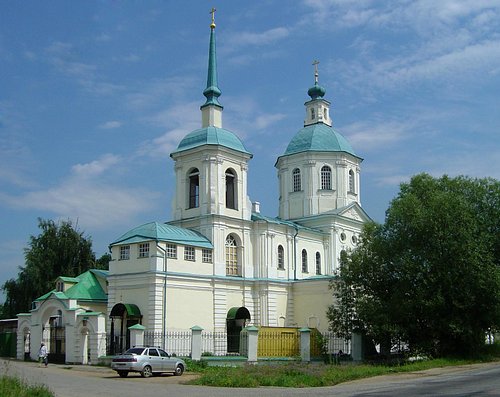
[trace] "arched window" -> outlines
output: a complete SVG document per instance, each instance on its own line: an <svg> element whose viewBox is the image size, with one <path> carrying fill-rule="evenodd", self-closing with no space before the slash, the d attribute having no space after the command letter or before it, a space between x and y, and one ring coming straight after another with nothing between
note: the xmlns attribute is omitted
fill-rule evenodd
<svg viewBox="0 0 500 397"><path fill-rule="evenodd" d="M236 240L232 235L228 235L226 239L225 245L226 259L226 275L231 276L238 276L240 275L239 271L238 260L237 244Z"/></svg>
<svg viewBox="0 0 500 397"><path fill-rule="evenodd" d="M300 169L296 168L293 171L292 175L293 177L293 191L296 192L301 191L301 176Z"/></svg>
<svg viewBox="0 0 500 397"><path fill-rule="evenodd" d="M325 165L321 169L321 189L324 190L331 190L332 188L332 172L330 167Z"/></svg>
<svg viewBox="0 0 500 397"><path fill-rule="evenodd" d="M236 185L235 187L236 176L234 171L230 169L228 169L225 174L226 182L226 207L232 209L237 209L236 204Z"/></svg>
<svg viewBox="0 0 500 397"><path fill-rule="evenodd" d="M311 108L311 119L314 120L315 118L315 109L313 108Z"/></svg>
<svg viewBox="0 0 500 397"><path fill-rule="evenodd" d="M354 172L355 171L351 170L349 172L349 192L351 193L355 193L355 181Z"/></svg>
<svg viewBox="0 0 500 397"><path fill-rule="evenodd" d="M302 271L303 273L307 273L308 271L307 254L307 252L304 248L302 251Z"/></svg>
<svg viewBox="0 0 500 397"><path fill-rule="evenodd" d="M198 208L199 206L199 173L198 169L195 168L190 172L189 177L189 197L188 208Z"/></svg>
<svg viewBox="0 0 500 397"><path fill-rule="evenodd" d="M282 245L279 245L278 248L278 269L284 269L284 249Z"/></svg>
<svg viewBox="0 0 500 397"><path fill-rule="evenodd" d="M319 252L316 252L316 275L321 275L321 256Z"/></svg>

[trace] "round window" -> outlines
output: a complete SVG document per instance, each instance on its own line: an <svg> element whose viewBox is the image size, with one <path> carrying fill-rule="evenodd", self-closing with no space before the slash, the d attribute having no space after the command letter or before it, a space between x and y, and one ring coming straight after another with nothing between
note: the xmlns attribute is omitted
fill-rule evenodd
<svg viewBox="0 0 500 397"><path fill-rule="evenodd" d="M353 235L351 239L353 244L356 245L358 243L358 239L356 235Z"/></svg>
<svg viewBox="0 0 500 397"><path fill-rule="evenodd" d="M340 237L341 241L345 241L346 239L346 235L343 231L340 235Z"/></svg>

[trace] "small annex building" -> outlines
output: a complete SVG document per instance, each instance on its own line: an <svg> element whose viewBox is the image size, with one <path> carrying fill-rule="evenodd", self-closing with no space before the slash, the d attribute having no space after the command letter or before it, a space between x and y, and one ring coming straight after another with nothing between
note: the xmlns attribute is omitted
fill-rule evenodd
<svg viewBox="0 0 500 397"><path fill-rule="evenodd" d="M279 213L275 218L261 213L259 202L251 202L247 188L249 167L253 155L235 133L222 127L223 107L219 101L215 32L213 18L210 30L207 84L203 92L206 99L201 108L201 127L185 135L171 155L175 172L171 221L144 223L122 234L109 245L112 258L108 272L91 270L73 279L60 277L54 290L36 300L30 314L19 314L18 339L18 357L22 357L27 337L31 340L30 356L34 358L41 340L50 341L49 349L56 353L65 351L64 362L85 363L102 355L122 351L130 345L129 328L139 323L147 331L160 336L164 348L168 332L187 331L196 326L208 331L227 333L227 353L238 351L240 331L247 325L277 327L306 327L328 331L327 309L334 299L328 285L338 270L341 252L356 247L363 224L371 219L361 207L361 159L342 134L333 128L329 102L325 98L326 91L319 83L316 63L313 86L307 92L310 98L305 103L304 125L295 133L290 134L291 139L284 153L275 162L279 195ZM61 333L65 334L63 351L59 347Z"/></svg>
<svg viewBox="0 0 500 397"><path fill-rule="evenodd" d="M54 289L34 301L32 310L28 313L18 314L17 340L17 359L29 358L36 360L40 345L43 341L47 346L51 362L72 363L97 363L98 357L106 355L107 281L108 272L101 270L89 270L76 277L57 277Z"/></svg>

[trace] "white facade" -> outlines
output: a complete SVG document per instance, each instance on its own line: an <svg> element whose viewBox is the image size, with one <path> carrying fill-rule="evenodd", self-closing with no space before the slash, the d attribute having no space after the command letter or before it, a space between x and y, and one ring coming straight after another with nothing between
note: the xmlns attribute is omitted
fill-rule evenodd
<svg viewBox="0 0 500 397"><path fill-rule="evenodd" d="M369 219L360 206L360 158L356 156L345 139L333 130L328 101L323 99L324 91L317 83L308 91L312 99L306 103L306 117L303 129L298 134L310 134L312 146L303 147L293 139L286 153L278 158L276 164L280 194L279 217L273 218L260 215L258 203L251 204L247 190L248 163L253 158L236 135L222 128L222 107L218 101L217 77L215 68L214 23L211 27L210 55L207 87L204 93L208 100L202 107L202 128L187 134L172 155L176 178L173 205L173 220L162 225L145 224L127 233L111 245L112 258L109 275L108 317L117 305L130 304L139 308L141 316L135 319L149 330L161 332L187 330L196 325L208 331L229 331L233 320L241 320L238 325L313 327L325 332L329 328L325 312L334 299L328 285L338 268L341 250L355 249L363 224ZM194 242L184 235L186 231L199 233L203 241ZM120 258L123 249L131 253L128 258ZM141 257L137 252L146 250L147 245L148 255ZM297 185L296 170L300 173L300 186Z"/></svg>

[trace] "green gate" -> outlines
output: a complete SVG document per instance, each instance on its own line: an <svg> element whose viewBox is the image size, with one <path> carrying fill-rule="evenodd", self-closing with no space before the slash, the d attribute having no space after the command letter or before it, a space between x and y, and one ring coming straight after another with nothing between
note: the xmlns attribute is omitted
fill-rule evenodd
<svg viewBox="0 0 500 397"><path fill-rule="evenodd" d="M17 332L4 332L0 334L0 357L11 357L15 358L17 355Z"/></svg>

